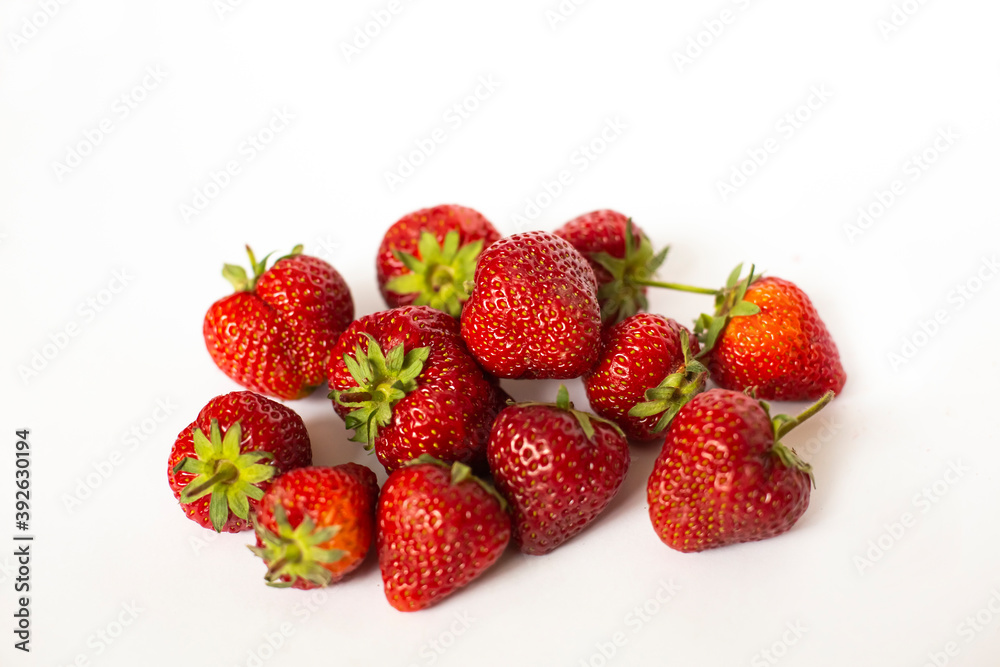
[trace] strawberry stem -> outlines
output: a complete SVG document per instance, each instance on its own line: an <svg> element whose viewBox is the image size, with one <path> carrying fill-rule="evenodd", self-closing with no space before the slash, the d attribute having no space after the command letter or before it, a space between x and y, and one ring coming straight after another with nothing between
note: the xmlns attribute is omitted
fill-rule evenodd
<svg viewBox="0 0 1000 667"><path fill-rule="evenodd" d="M674 283L634 278L633 283L644 286L662 288L693 293L711 295L716 296L720 295L723 291L709 288L704 288Z"/></svg>
<svg viewBox="0 0 1000 667"><path fill-rule="evenodd" d="M834 397L835 393L831 390L822 396L819 400L795 417L782 420L780 424L775 430L775 439L779 440L789 432L824 408Z"/></svg>

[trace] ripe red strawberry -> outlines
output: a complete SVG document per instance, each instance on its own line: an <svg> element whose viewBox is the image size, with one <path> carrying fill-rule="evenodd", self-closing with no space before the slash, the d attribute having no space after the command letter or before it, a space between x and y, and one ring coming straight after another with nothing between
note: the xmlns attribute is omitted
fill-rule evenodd
<svg viewBox="0 0 1000 667"><path fill-rule="evenodd" d="M566 379L580 376L594 364L600 351L600 313L596 295L596 278L586 259L565 240L546 232L534 231L503 238L482 252L475 276L475 286L462 312L461 327L462 335L470 351L488 372L503 378L543 378Z"/></svg>
<svg viewBox="0 0 1000 667"><path fill-rule="evenodd" d="M199 413L196 419L179 434L172 448L168 462L168 481L186 516L207 528L212 526L216 531L239 532L251 528L251 513L276 477L287 471L311 464L312 456L310 440L302 419L290 409L274 401L248 391L238 391L213 398Z"/></svg>
<svg viewBox="0 0 1000 667"><path fill-rule="evenodd" d="M296 246L289 255L278 259L272 268L265 270L269 255L258 262L251 249L246 246L254 274L250 279L243 268L226 264L222 275L233 284L236 292L215 302L208 310L204 319L203 332L208 351L219 368L240 385L257 392L284 399L302 398L323 382L331 348L353 317L354 307L348 286L339 273L324 260L300 254L303 246Z"/></svg>
<svg viewBox="0 0 1000 667"><path fill-rule="evenodd" d="M254 518L257 545L248 547L269 567L264 578L270 586L308 590L338 582L361 564L369 550L374 532L375 504L379 492L375 474L369 469L353 462L331 467L307 467L294 470L279 477L261 501Z"/></svg>
<svg viewBox="0 0 1000 667"><path fill-rule="evenodd" d="M591 407L597 414L618 424L629 438L644 441L655 439L684 404L704 388L708 370L692 356L700 351L698 340L689 337L689 331L677 322L662 315L639 313L605 329L603 336L603 351L597 364L585 377L584 382Z"/></svg>
<svg viewBox="0 0 1000 667"><path fill-rule="evenodd" d="M637 225L621 213L611 210L597 210L573 219L554 232L569 242L588 259L594 271L598 286L598 296L604 325L613 324L648 308L645 281L650 280L665 259L668 247L654 254L651 242Z"/></svg>
<svg viewBox="0 0 1000 667"><path fill-rule="evenodd" d="M495 381L486 377L466 349L461 337L457 320L428 306L405 306L359 318L344 332L332 354L329 367L330 397L347 428L355 431L352 439L374 449L380 461L389 472L425 452L447 461L461 461L479 467L485 466L485 449L491 423L501 407L501 393Z"/></svg>
<svg viewBox="0 0 1000 667"><path fill-rule="evenodd" d="M468 294L464 284L473 278L478 257L484 248L500 238L500 234L486 218L473 209L456 205L442 205L409 213L392 225L384 236L376 258L376 270L380 291L390 308L413 304L430 306L458 317Z"/></svg>
<svg viewBox="0 0 1000 667"><path fill-rule="evenodd" d="M812 469L779 441L784 435L824 406L833 396L832 392L794 419L783 414L771 419L767 404L739 392L713 388L695 397L680 410L668 430L664 444L647 484L649 511L654 529L662 541L672 548L684 552L694 552L720 546L769 538L789 530L808 508Z"/></svg>
<svg viewBox="0 0 1000 667"><path fill-rule="evenodd" d="M494 423L488 447L488 460L497 488L510 503L515 527L514 538L521 551L528 554L548 553L584 529L603 511L618 492L630 465L630 454L624 434L613 423L574 409L565 386L560 386L556 404L522 403L509 406L502 411Z"/></svg>
<svg viewBox="0 0 1000 667"><path fill-rule="evenodd" d="M741 279L742 263L732 271L724 288L716 290L669 283L647 283L672 289L715 295L715 315L703 314L696 320L695 331L702 348L698 357L705 360L713 380L723 388L738 390L754 388L757 396L764 399L787 400L815 400L827 391L840 392L846 380L835 343L806 294L791 282L773 277L761 278L752 267L748 276Z"/></svg>
<svg viewBox="0 0 1000 667"><path fill-rule="evenodd" d="M383 487L378 504L377 549L386 598L393 607L401 611L415 611L432 605L471 582L497 561L510 541L511 521L505 510L503 500L489 484L473 476L469 467L457 462L449 465L428 456L422 456L392 473Z"/></svg>
<svg viewBox="0 0 1000 667"><path fill-rule="evenodd" d="M723 328L708 357L708 365L714 382L723 388L739 390L755 387L757 396L764 399L783 400L815 400L828 391L839 394L847 380L836 345L807 295L792 282L774 277L754 279L749 285L743 299L757 307L757 312L746 316L733 318Z"/></svg>

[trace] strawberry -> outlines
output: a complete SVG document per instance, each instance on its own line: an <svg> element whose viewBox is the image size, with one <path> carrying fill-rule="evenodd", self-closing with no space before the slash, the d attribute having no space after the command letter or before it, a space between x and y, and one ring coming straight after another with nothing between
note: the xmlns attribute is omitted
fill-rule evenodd
<svg viewBox="0 0 1000 667"><path fill-rule="evenodd" d="M485 449L492 420L501 407L502 396L496 382L486 377L466 349L461 337L457 320L428 306L406 306L358 318L342 335L331 356L328 374L334 408L354 434L352 439L375 451L379 460L389 472L425 452L447 461L461 461L479 467L485 466Z"/></svg>
<svg viewBox="0 0 1000 667"><path fill-rule="evenodd" d="M377 549L386 598L399 611L415 611L432 605L470 583L498 560L510 540L511 523L502 499L489 484L472 475L469 467L459 462L448 465L424 454L391 474L383 487L378 503Z"/></svg>
<svg viewBox="0 0 1000 667"><path fill-rule="evenodd" d="M251 513L271 485L274 478L287 471L311 464L312 454L310 440L302 419L290 409L274 401L248 391L238 391L213 398L199 413L196 419L179 434L172 448L168 462L168 478L171 489L188 517L206 528L211 527L218 532L239 532L251 528Z"/></svg>
<svg viewBox="0 0 1000 667"><path fill-rule="evenodd" d="M698 340L689 338L689 331L672 319L660 315L639 313L605 329L601 356L597 364L585 377L584 382L591 408L600 416L612 420L622 428L628 437L642 441L654 440L684 404L705 387L707 369L693 357L700 351Z"/></svg>
<svg viewBox="0 0 1000 667"><path fill-rule="evenodd" d="M543 378L566 379L580 376L594 364L600 351L600 312L596 296L596 281L593 270L585 258L565 240L547 232L534 231L503 238L482 252L475 276L475 285L462 313L461 333L470 351L488 372L503 378Z"/></svg>
<svg viewBox="0 0 1000 667"><path fill-rule="evenodd" d="M376 271L380 291L390 308L413 304L430 306L458 317L468 295L465 284L473 278L478 257L484 248L500 238L500 234L486 218L473 209L455 205L441 205L408 214L392 225L386 233L379 248L376 260Z"/></svg>
<svg viewBox="0 0 1000 667"><path fill-rule="evenodd" d="M806 294L790 281L757 275L752 266L748 276L741 279L742 263L732 271L724 288L716 290L669 283L647 283L651 285L691 292L715 295L715 315L702 314L696 322L694 332L702 344L698 359L705 361L713 379L720 387L736 390L755 388L755 395L763 399L784 400L816 400L827 391L841 392L846 379L836 345Z"/></svg>
<svg viewBox="0 0 1000 667"><path fill-rule="evenodd" d="M296 246L290 254L278 259L270 269L265 269L269 255L258 262L251 249L246 246L254 274L250 279L242 267L226 264L222 274L234 287L236 292L215 302L208 310L204 319L203 334L209 352L218 367L240 385L257 392L283 399L301 399L323 382L330 351L340 334L353 318L354 306L347 284L338 272L324 260L300 254L303 246Z"/></svg>
<svg viewBox="0 0 1000 667"><path fill-rule="evenodd" d="M829 390L839 395L847 379L836 345L808 296L792 282L774 276L751 280L743 298L758 308L756 313L733 319L726 324L710 351L708 365L713 381L721 387L736 390L756 387L756 395L764 399L797 401L817 399Z"/></svg>
<svg viewBox="0 0 1000 667"><path fill-rule="evenodd" d="M353 462L331 467L305 467L288 472L277 479L261 501L254 518L256 545L248 548L268 566L265 579L270 586L308 590L338 582L361 564L370 548L374 531L375 505L378 494L377 476L369 469Z"/></svg>
<svg viewBox="0 0 1000 667"><path fill-rule="evenodd" d="M772 419L767 404L739 392L713 388L695 397L680 410L667 432L664 444L647 483L649 513L655 532L665 544L678 551L693 552L731 544L765 539L787 532L808 508L812 476L811 468L779 441L789 431L823 407L834 397L832 391L796 418L780 415Z"/></svg>
<svg viewBox="0 0 1000 667"><path fill-rule="evenodd" d="M603 323L611 325L648 308L645 285L665 260L668 247L654 254L651 242L637 225L621 213L611 210L598 210L572 219L553 233L569 242L588 259L594 271L598 286L598 296Z"/></svg>
<svg viewBox="0 0 1000 667"><path fill-rule="evenodd" d="M515 527L514 538L522 552L536 555L550 552L580 532L596 519L618 492L630 465L630 453L624 434L614 423L574 409L565 386L560 386L556 404L524 403L509 406L501 412L494 423L488 447L488 460L497 488L510 503Z"/></svg>

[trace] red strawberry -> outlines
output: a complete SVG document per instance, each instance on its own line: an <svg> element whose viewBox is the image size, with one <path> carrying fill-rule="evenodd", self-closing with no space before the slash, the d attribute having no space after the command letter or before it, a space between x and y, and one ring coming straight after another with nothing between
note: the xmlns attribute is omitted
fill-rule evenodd
<svg viewBox="0 0 1000 667"><path fill-rule="evenodd" d="M369 469L353 462L331 467L307 467L294 470L279 477L261 501L255 516L256 546L249 547L268 567L265 578L269 585L307 590L337 582L360 565L369 551L374 533L375 504L379 492L375 474Z"/></svg>
<svg viewBox="0 0 1000 667"><path fill-rule="evenodd" d="M785 434L824 406L834 396L831 392L795 419L780 414L772 420L766 404L739 392L713 388L695 397L682 408L670 426L663 447L648 481L647 490L650 517L655 531L664 543L676 550L690 552L773 537L789 530L808 508L812 469L779 441Z"/></svg>
<svg viewBox="0 0 1000 667"><path fill-rule="evenodd" d="M481 467L485 465L485 449L492 420L501 406L499 388L495 381L486 377L466 349L460 335L458 322L447 314L426 306L407 306L358 318L342 335L332 354L329 369L330 394L336 411L355 432L352 439L374 449L380 461L389 472L425 452L447 461L460 461Z"/></svg>
<svg viewBox="0 0 1000 667"><path fill-rule="evenodd" d="M766 277L751 281L743 298L758 308L756 313L732 319L725 326L711 350L708 361L713 381L723 388L739 390L755 387L757 396L764 399L783 400L815 400L829 390L839 395L846 381L837 346L807 295L792 282L774 277Z"/></svg>
<svg viewBox="0 0 1000 667"><path fill-rule="evenodd" d="M613 324L648 308L645 285L666 258L668 247L654 254L651 243L639 227L621 213L611 210L599 210L575 218L553 232L568 241L588 259L595 273L598 286L598 295L603 321L606 325Z"/></svg>
<svg viewBox="0 0 1000 667"><path fill-rule="evenodd" d="M382 489L377 510L378 526L377 539L379 562L387 601L399 611L415 611L432 605L466 585L479 576L498 560L510 540L511 523L504 507L504 501L489 484L471 475L470 468L461 463L445 464L429 456L422 456L392 473Z"/></svg>
<svg viewBox="0 0 1000 667"><path fill-rule="evenodd" d="M168 460L168 479L172 490L187 516L206 528L211 527L217 531L238 532L251 528L250 514L276 477L287 471L311 464L312 456L310 440L302 419L290 409L274 401L248 391L238 391L213 398L199 413L196 419L181 432L175 441Z"/></svg>
<svg viewBox="0 0 1000 667"><path fill-rule="evenodd" d="M390 308L413 304L430 306L458 317L468 295L464 283L472 280L479 255L484 248L500 238L500 234L486 218L473 209L455 205L442 205L409 213L392 225L384 236L377 255L376 268L380 291Z"/></svg>
<svg viewBox="0 0 1000 667"><path fill-rule="evenodd" d="M698 340L690 339L688 330L673 320L660 315L641 313L632 316L606 329L603 335L603 351L597 364L585 377L584 382L591 407L597 414L618 424L630 438L645 441L655 439L684 404L704 388L707 372L704 366L691 356L699 352Z"/></svg>
<svg viewBox="0 0 1000 667"><path fill-rule="evenodd" d="M509 406L502 411L494 423L488 447L488 459L497 488L510 503L515 527L514 539L522 552L529 554L548 553L584 529L603 511L618 492L630 465L630 454L624 434L613 423L574 409L565 386L560 386L556 404L522 403Z"/></svg>
<svg viewBox="0 0 1000 667"><path fill-rule="evenodd" d="M600 312L596 297L596 282L593 271L586 259L565 240L546 232L534 231L503 238L482 252L475 276L475 286L462 312L461 331L470 351L489 373L504 378L545 378L566 379L580 376L594 364L600 351Z"/></svg>
<svg viewBox="0 0 1000 667"><path fill-rule="evenodd" d="M296 246L290 254L277 260L272 268L265 270L269 255L258 262L248 245L247 249L254 274L250 279L243 268L226 264L222 274L235 286L236 292L215 302L206 313L203 328L204 338L210 354L219 368L239 384L257 392L284 399L302 398L323 382L331 348L353 317L354 307L349 289L341 275L324 260L300 254L303 246Z"/></svg>

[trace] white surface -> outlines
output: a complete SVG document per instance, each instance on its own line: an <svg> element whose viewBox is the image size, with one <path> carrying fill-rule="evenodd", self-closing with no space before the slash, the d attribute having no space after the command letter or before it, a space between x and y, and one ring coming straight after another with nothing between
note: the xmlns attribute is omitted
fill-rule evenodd
<svg viewBox="0 0 1000 667"><path fill-rule="evenodd" d="M950 665L991 666L1000 662L1000 616L986 607L1000 586L996 312L1000 281L995 275L962 307L954 291L1000 250L996 210L999 6L984 0L928 3L886 40L877 25L894 11L890 0L806 3L789 0L675 3L593 0L552 30L544 12L559 3L404 0L390 24L349 64L340 48L384 3L245 2L220 18L212 2L68 2L16 52L9 38L44 2L4 2L0 51L0 264L4 326L0 474L0 663L7 665L250 665L269 635L291 629L264 665L601 665L598 644L625 637L608 665L765 665L761 650L795 637L787 623L806 628L794 645L776 648L782 665L921 665L954 641ZM201 315L228 287L219 274L223 262L241 261L244 241L263 252L302 243L346 274L360 315L383 308L374 283L373 255L384 229L407 211L444 202L475 206L505 233L554 226L597 207L620 208L672 251L661 277L712 287L743 259L807 289L838 343L850 378L841 398L786 440L815 465L818 484L809 511L792 532L777 539L693 555L675 553L657 541L646 515L644 486L656 448L638 449L623 493L593 528L547 557L506 556L489 575L432 610L402 615L385 602L375 560L310 608L309 594L267 589L245 535L214 538L181 515L167 487L165 461L173 439L209 398L237 387L212 365L201 339ZM33 470L32 654L12 649L13 430L31 427ZM321 465L353 460L376 466L348 437L322 393L292 405L305 418ZM382 175L439 126L447 141L391 193ZM186 224L178 208L232 159L242 170L205 211ZM852 243L843 227L897 178L906 189L889 210ZM779 150L725 202L715 184L771 137ZM725 8L732 21L692 65L679 72L672 56ZM106 117L113 131L60 182L52 165ZM23 381L17 369L71 322L80 329L37 376ZM536 219L518 225L513 217L565 168L573 180ZM960 138L916 181L904 163L933 142L942 127ZM855 559L906 513L915 521L879 560L860 573ZM709 302L694 295L654 294L652 308L688 323ZM295 117L251 162L242 143L283 107ZM894 369L889 357L939 310L947 319L910 360ZM589 162L573 153L610 119L626 126L604 154ZM791 138L778 124L823 85L832 95ZM64 499L115 451L121 463L71 512ZM459 127L449 109L491 76L499 85ZM167 73L126 118L119 97L142 83L147 66ZM959 462L968 469L933 504L914 498ZM130 282L97 314L82 306L124 269ZM175 407L133 448L125 436L154 415L159 400ZM133 602L142 611L109 645L98 636ZM552 397L557 383L511 383L518 398ZM656 603L662 580L680 587L669 603ZM962 624L982 609L980 631Z"/></svg>

